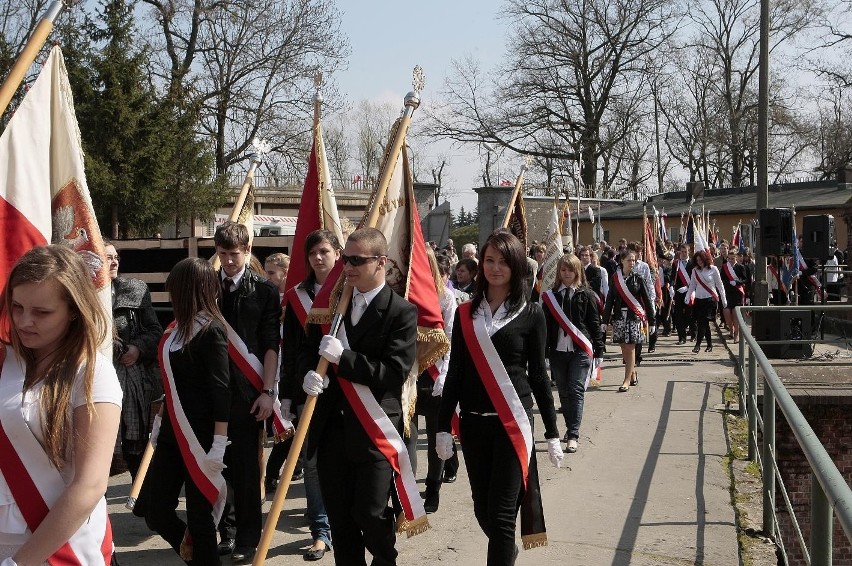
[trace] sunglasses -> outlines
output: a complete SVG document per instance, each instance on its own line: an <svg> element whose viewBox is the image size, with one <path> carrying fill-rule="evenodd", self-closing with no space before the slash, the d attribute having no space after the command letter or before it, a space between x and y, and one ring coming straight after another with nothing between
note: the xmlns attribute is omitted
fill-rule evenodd
<svg viewBox="0 0 852 566"><path fill-rule="evenodd" d="M341 254L341 258L344 264L350 264L355 267L361 266L367 263L372 260L377 260L380 256L349 256L345 254Z"/></svg>

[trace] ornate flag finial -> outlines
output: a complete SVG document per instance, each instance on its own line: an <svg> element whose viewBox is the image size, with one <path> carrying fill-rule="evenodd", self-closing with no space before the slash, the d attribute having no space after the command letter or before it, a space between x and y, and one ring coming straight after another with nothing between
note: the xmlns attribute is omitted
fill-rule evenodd
<svg viewBox="0 0 852 566"><path fill-rule="evenodd" d="M270 152L270 145L268 141L257 138L253 138L252 144L254 151L251 156L252 163L257 163L258 165L262 162L262 158L268 153Z"/></svg>
<svg viewBox="0 0 852 566"><path fill-rule="evenodd" d="M425 87L425 73L420 65L416 65L413 70L412 79L412 84L414 92L421 92Z"/></svg>

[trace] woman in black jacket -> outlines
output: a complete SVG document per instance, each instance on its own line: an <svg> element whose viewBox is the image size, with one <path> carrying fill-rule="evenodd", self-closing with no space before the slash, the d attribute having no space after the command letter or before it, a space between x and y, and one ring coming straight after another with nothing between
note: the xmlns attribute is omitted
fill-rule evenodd
<svg viewBox="0 0 852 566"><path fill-rule="evenodd" d="M640 274L633 269L637 259L634 252L627 250L620 255L620 266L611 277L610 289L605 306L603 320L604 325L613 324L613 342L620 345L625 366L625 375L622 385L618 388L618 392L626 392L630 386L638 385L638 377L635 367L635 356L636 344L643 343L647 335L648 321L655 318L654 303L649 298Z"/></svg>
<svg viewBox="0 0 852 566"><path fill-rule="evenodd" d="M557 266L557 278L552 289L541 295L547 327L547 343L546 352L550 361L551 376L556 382L567 431L563 441L567 442L567 452L574 453L578 449L579 430L582 418L585 389L595 358L601 358L605 349L600 324L600 317L594 292L587 285L585 272L578 257L573 254L567 254L560 259Z"/></svg>

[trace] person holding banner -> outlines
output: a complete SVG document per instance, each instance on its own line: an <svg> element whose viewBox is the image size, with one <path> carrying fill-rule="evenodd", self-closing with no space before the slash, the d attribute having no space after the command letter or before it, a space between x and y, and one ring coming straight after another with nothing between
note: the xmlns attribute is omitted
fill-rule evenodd
<svg viewBox="0 0 852 566"><path fill-rule="evenodd" d="M528 270L525 250L520 241L506 229L498 229L489 236L482 250L481 274L473 300L458 306L453 325L450 362L439 409L436 451L444 461L453 455L451 428L457 404L460 411L459 427L476 519L488 539L487 565L513 565L519 551L515 543L516 520L520 507L522 517L522 540L526 549L547 543L533 440L533 397L538 407L544 424L550 462L560 468L563 457L549 377L545 368L546 322L540 304L527 302L524 281Z"/></svg>
<svg viewBox="0 0 852 566"><path fill-rule="evenodd" d="M214 242L221 265L219 276L222 289L221 311L230 329L228 339L234 353L230 363L232 402L228 427L229 444L225 457L226 470L225 476L233 493L233 503L228 503L219 526L222 539L219 546L220 555L231 554L234 563L247 562L253 558L261 536L262 522L260 487L261 472L258 456L265 420L272 415L276 400L274 386L277 373L281 309L278 289L271 283L248 268L251 249L249 234L245 225L229 221L215 229Z"/></svg>
<svg viewBox="0 0 852 566"><path fill-rule="evenodd" d="M388 505L391 485L405 490L404 504L419 498L402 437L402 387L414 363L417 326L417 307L392 291L385 281L388 247L385 235L374 227L359 228L349 236L342 257L345 284L353 287L353 295L338 336L327 335L320 325L308 323L306 339L299 355L299 369L304 372L303 391L318 398L308 437L307 457L316 457L319 480L335 546L335 564L365 565L365 549L370 553L376 566L395 564L397 556L394 513ZM325 379L314 371L321 356L332 364Z"/></svg>
<svg viewBox="0 0 852 566"><path fill-rule="evenodd" d="M602 358L605 351L604 338L602 333L596 293L587 285L586 274L579 258L571 253L561 257L556 268L559 278L552 288L541 295L547 327L547 344L546 353L549 354L551 375L557 384L562 411L567 430L563 441L567 442L567 452L574 453L578 449L579 430L582 418L585 391L591 375L596 368L595 360Z"/></svg>
<svg viewBox="0 0 852 566"><path fill-rule="evenodd" d="M0 493L0 562L4 566L44 564L110 564L113 547L112 535L104 497L121 414L122 391L110 359L98 351L111 334L111 325L82 258L67 246L51 245L29 249L13 267L0 300Z"/></svg>
<svg viewBox="0 0 852 566"><path fill-rule="evenodd" d="M227 488L222 474L231 404L227 333L224 319L217 304L220 293L217 275L209 261L199 258L188 258L179 262L168 275L165 286L169 294L175 317L175 324L163 337L159 350L165 396L163 411L156 417L150 440L156 447L144 484L143 493L146 503L146 524L187 561L190 557L181 551L182 546L192 546L191 564L218 565L220 561L217 545L216 525L225 503ZM186 494L186 522L177 516L176 509L181 490Z"/></svg>
<svg viewBox="0 0 852 566"><path fill-rule="evenodd" d="M307 397L302 388L302 375L298 371L298 359L306 339L307 317L316 295L325 283L340 255L341 246L335 234L328 230L321 229L310 232L305 239L304 248L305 280L287 290L285 296L281 374L280 382L281 386L282 406L286 412L302 413ZM331 530L323 499L318 475L316 453L309 454L303 444L302 456L306 502L306 514L310 524L312 544L305 552L304 558L309 561L320 560L332 547ZM277 479L283 459L274 464L274 474ZM268 466L267 477L271 473Z"/></svg>
<svg viewBox="0 0 852 566"><path fill-rule="evenodd" d="M691 280L687 292L687 298L694 295L693 308L693 315L696 326L696 343L693 349L693 353L699 352L702 339L706 336L707 346L704 352L712 352L712 342L710 326L710 321L715 319L719 302L725 309L727 304L724 288L719 271L704 251L699 251L694 254L692 259L694 267L692 271Z"/></svg>
<svg viewBox="0 0 852 566"><path fill-rule="evenodd" d="M636 361L635 357L637 344L643 343L647 337L648 325L655 317L654 300L649 296L643 276L634 267L637 261L636 252L626 249L620 255L620 267L613 273L610 284L611 291L607 297L603 316L604 332L610 323L613 327L613 342L620 345L625 367L625 375L622 385L618 388L618 392L627 392L630 386L637 386L639 381L635 366Z"/></svg>

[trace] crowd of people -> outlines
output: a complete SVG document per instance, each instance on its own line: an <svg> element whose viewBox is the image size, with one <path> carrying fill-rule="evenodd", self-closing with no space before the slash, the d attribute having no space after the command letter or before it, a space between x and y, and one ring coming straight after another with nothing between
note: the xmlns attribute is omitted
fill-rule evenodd
<svg viewBox="0 0 852 566"><path fill-rule="evenodd" d="M731 312L752 300L754 265L751 253L727 245L694 252L688 244L661 243L654 251L624 239L613 247L604 242L562 250L553 283L543 286L544 245L527 248L505 228L490 234L481 251L466 243L459 258L452 242L427 250L450 350L417 378L417 402L410 423L403 423L402 388L415 362L418 309L386 285L388 244L380 230L357 229L342 243L331 231L315 230L303 242L306 279L287 289L289 257L278 252L252 268L249 232L243 224L228 222L218 228L213 239L221 268L197 257L179 261L165 280L175 321L163 332L144 282L119 276L119 254L111 242L104 249L112 283L112 330L82 259L68 248L52 245L31 249L14 266L0 300L0 564L111 563L112 544L104 497L111 466L119 457L136 479L148 439L155 449L134 511L189 564L216 565L227 554L236 563L250 563L261 539L263 489L276 490L290 444L275 444L264 468L259 458L268 434L299 421L309 396L318 400L293 479L303 479L312 541L303 559L316 562L333 549L336 564L366 565L365 551L376 565L396 564L398 518L411 495L397 477L416 469L418 417L424 417L428 461L422 503L426 514L439 511L441 484L455 482L461 451L469 482L474 515L486 537L488 565L515 564L518 513L525 548L546 543L533 437L533 405L541 415L549 462L558 467L579 447L585 392L603 360L607 341L619 347L625 374L619 392L638 386L643 349L654 352L658 335L677 334L677 347L694 340L693 353L713 351L710 323L720 317L733 339L738 334ZM308 319L310 308L338 262L353 296L338 333ZM773 303L784 304L795 286L800 304L817 300L823 292L812 260L802 259L799 279L791 287L789 261L773 259L768 268ZM561 436L551 385L556 386L565 433ZM112 363L98 351L112 336ZM185 494L186 514L176 512L181 491ZM659 268L653 272L645 254L654 252ZM161 395L164 401L156 416L149 409ZM317 371L322 359L330 364L325 375Z"/></svg>

